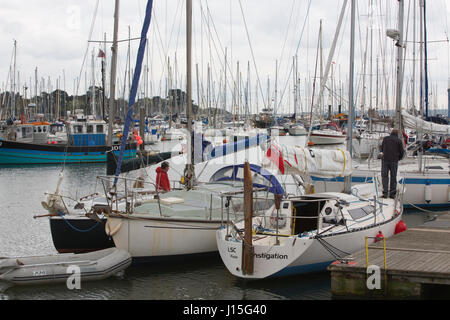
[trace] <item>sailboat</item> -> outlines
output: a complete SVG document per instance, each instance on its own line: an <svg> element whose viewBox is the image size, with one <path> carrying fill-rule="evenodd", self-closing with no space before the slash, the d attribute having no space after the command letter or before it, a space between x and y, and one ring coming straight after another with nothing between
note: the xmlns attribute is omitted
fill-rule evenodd
<svg viewBox="0 0 450 320"><path fill-rule="evenodd" d="M422 155L419 151L419 155L415 156L407 157L399 162L398 171L399 181L405 185L407 191L404 196L403 201L406 208L415 208L419 207L426 208L442 208L449 207L450 203L450 165L447 159L436 156ZM403 66L401 59L403 54L401 45L397 46L397 63L399 67L397 73L397 92L395 120L397 129L402 133L401 126L406 127L424 132L435 132L445 135L448 131L449 126L429 123L411 115L401 109L402 70ZM372 163L370 160L367 164L361 164L355 167L354 173L352 176L352 183L360 183L364 181L371 181L374 174L381 171L381 162ZM336 191L340 192L344 187L344 180L337 178L325 179L313 177L316 191ZM400 44L403 42L402 33L403 23L400 21L399 26L400 31L394 30L389 30L389 32ZM403 10L399 9L399 21L403 20L402 16ZM399 2L403 7L403 1Z"/></svg>
<svg viewBox="0 0 450 320"><path fill-rule="evenodd" d="M402 187L399 186L399 196L395 199L379 199L381 187L380 177L375 177L372 182L353 186L349 192L326 192L279 198L272 206L262 213L254 212L249 222L230 219L215 234L220 255L227 269L234 275L241 278L256 279L323 270L331 263L363 248L366 236L374 240L380 233L385 237L392 236L401 219L403 209L401 201ZM295 172L302 174L320 174L324 177L329 176L349 177L352 171L351 159L348 151L323 149L315 150L298 147L275 146L272 142L271 149L280 150L275 157L271 155L278 168L288 174ZM250 260L253 267L250 271L244 268L245 260ZM246 247L251 247L251 256L245 256Z"/></svg>
<svg viewBox="0 0 450 320"><path fill-rule="evenodd" d="M244 204L242 199L231 202L227 200L230 196L242 193L242 157L252 158L252 173L255 177L255 194L260 200L258 205L263 211L273 201L274 195L286 192L277 178L257 165L259 152L254 152L262 141L258 136L232 142L232 149L245 147L240 151L228 153L226 145L211 152L211 157L221 152L223 156L210 159L199 168L194 159L195 147L192 143L192 139L187 139L187 153L182 178L184 187L164 193L160 192L153 183L149 183L153 190L152 197L135 202L133 193L117 192L116 182L124 179L116 174L107 222L108 233L113 239L116 247L129 251L133 259L155 259L181 257L218 252L214 233L222 224L226 215L240 216ZM188 0L187 5L187 113L187 124L189 137L192 131L191 110L190 34L191 30L192 1ZM209 181L201 183L197 178L201 175L200 171L208 170ZM253 147L248 146L251 138L256 138L257 142ZM179 172L183 169L175 166L171 169ZM288 185L295 188L295 180ZM120 203L120 196L126 200ZM172 159L174 164L180 159ZM121 207L124 202L129 204Z"/></svg>
<svg viewBox="0 0 450 320"><path fill-rule="evenodd" d="M297 147L277 146L278 152L276 157L272 157L278 168L287 174L292 171L305 176L306 182L311 174L326 176L341 176L347 179L346 189L344 193L327 192L310 194L287 198L278 198L277 202L262 215L254 214L250 210L243 221L229 221L216 234L220 255L227 269L235 276L248 279L259 279L290 274L323 270L332 262L363 248L366 236L375 240L393 235L402 215L401 192L397 193L397 198L378 201L379 179L374 179L373 183L350 187L349 180L352 172L351 155L352 134L350 129L348 150L334 150L334 154L327 158L316 154L325 150L314 150ZM349 121L351 125L353 116L353 67L350 63ZM353 1L352 10L351 62L353 61L354 47L355 6ZM340 167L335 165L339 163L343 170L339 174L335 173Z"/></svg>

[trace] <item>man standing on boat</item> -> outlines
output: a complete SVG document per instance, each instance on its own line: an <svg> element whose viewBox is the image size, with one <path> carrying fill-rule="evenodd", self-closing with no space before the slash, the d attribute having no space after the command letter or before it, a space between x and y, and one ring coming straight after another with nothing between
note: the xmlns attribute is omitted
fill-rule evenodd
<svg viewBox="0 0 450 320"><path fill-rule="evenodd" d="M381 170L383 190L383 198L388 198L388 196L393 199L396 195L398 162L404 157L405 153L402 140L398 137L399 129L393 129L390 135L384 138L381 146L382 158L382 166ZM389 181L389 172L390 174L390 184Z"/></svg>

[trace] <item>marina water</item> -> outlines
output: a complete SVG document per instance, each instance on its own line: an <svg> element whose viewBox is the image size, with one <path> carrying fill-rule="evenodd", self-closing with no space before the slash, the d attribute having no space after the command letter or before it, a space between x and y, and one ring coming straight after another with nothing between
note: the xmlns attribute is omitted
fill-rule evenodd
<svg viewBox="0 0 450 320"><path fill-rule="evenodd" d="M123 300L158 299L173 300L226 300L230 299L255 300L303 299L312 300L331 300L330 283L330 274L326 271L318 273L255 281L244 281L233 276L228 272L217 252L217 255L187 261L168 263L153 263L134 265L128 268L123 274L101 281L82 283L81 290L69 290L64 284L21 287L17 286L7 288L4 284L0 283L0 299L31 299L58 300L81 299L103 300L114 299ZM48 218L32 218L47 213L41 206L45 192L54 192L58 178L63 166L44 166L0 167L0 257L11 257L56 254L57 252L53 245ZM96 176L106 175L106 164L79 165L72 164L64 166L64 178L61 188L63 193L76 199L83 195L98 192L102 194L102 187L96 182ZM409 211L404 213L404 220L409 227L420 225L429 217L426 213L418 211ZM169 141L160 143L150 148L162 151L181 150L180 141ZM305 137L279 137L281 143L300 145Z"/></svg>

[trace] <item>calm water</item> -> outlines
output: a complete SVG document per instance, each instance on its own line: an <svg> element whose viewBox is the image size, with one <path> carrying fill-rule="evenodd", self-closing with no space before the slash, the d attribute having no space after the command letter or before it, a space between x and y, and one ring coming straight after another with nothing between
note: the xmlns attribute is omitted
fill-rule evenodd
<svg viewBox="0 0 450 320"><path fill-rule="evenodd" d="M266 300L292 299L331 300L329 273L325 272L260 281L245 281L233 277L223 265L218 255L195 261L185 261L181 263L150 264L131 266L121 275L102 281L82 283L81 290L68 290L64 284L28 287L14 287L6 288L0 284L0 299L91 299L95 300L106 299L165 299L169 300L200 299L233 299ZM41 206L46 191L54 192L62 166L0 167L0 256L21 256L51 254L57 254L53 245L47 218L33 218L34 216L48 213ZM64 169L64 178L61 188L63 193L77 199L80 195L101 191L101 186L97 185L95 177L99 175L105 175L106 167L102 164L96 165L67 165ZM425 214L418 212L405 213L404 219L408 227L416 226L424 222ZM179 142L172 142L153 147L162 151L167 151L179 148ZM292 136L290 142L299 143Z"/></svg>

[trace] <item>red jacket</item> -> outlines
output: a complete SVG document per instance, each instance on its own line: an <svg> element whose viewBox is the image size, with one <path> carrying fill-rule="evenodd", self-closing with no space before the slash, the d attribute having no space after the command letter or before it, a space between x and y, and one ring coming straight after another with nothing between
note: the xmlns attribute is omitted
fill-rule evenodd
<svg viewBox="0 0 450 320"><path fill-rule="evenodd" d="M156 178L156 185L158 190L170 191L170 183L167 172L165 171L160 167L159 166L156 170L157 175Z"/></svg>

